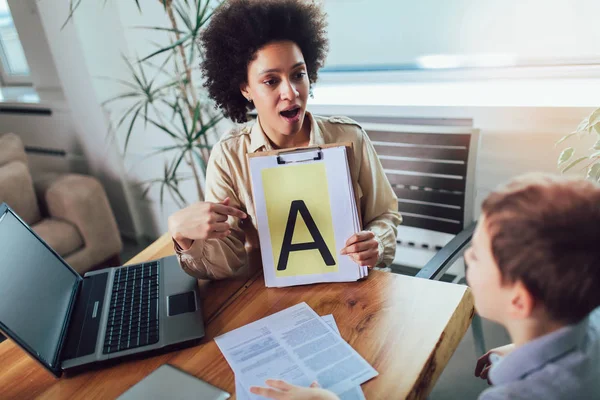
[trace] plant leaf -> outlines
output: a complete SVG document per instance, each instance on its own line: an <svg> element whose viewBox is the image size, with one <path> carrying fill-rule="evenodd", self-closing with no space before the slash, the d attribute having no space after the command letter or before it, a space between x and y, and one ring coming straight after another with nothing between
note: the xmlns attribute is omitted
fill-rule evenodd
<svg viewBox="0 0 600 400"><path fill-rule="evenodd" d="M594 150L600 150L600 139L598 139L592 148Z"/></svg>
<svg viewBox="0 0 600 400"><path fill-rule="evenodd" d="M176 172L179 167L179 166L187 153L187 151L189 150L185 149L178 158L177 161L171 171L170 176L171 180L176 174Z"/></svg>
<svg viewBox="0 0 600 400"><path fill-rule="evenodd" d="M559 165L569 160L572 156L574 152L574 150L572 147L568 147L562 151L559 157L558 162Z"/></svg>
<svg viewBox="0 0 600 400"><path fill-rule="evenodd" d="M194 141L198 140L201 136L205 134L218 123L224 118L223 115L217 115L211 119L207 124L205 124L199 132L197 132L193 139Z"/></svg>
<svg viewBox="0 0 600 400"><path fill-rule="evenodd" d="M150 118L148 118L148 122L149 122L166 133L173 138L177 140L181 140L181 139L178 135L174 133L169 129L163 125L156 122Z"/></svg>
<svg viewBox="0 0 600 400"><path fill-rule="evenodd" d="M197 103L194 112L194 116L193 118L191 130L190 130L192 134L193 135L196 129L196 126L199 120L200 116L200 103ZM194 140L193 137L192 140Z"/></svg>
<svg viewBox="0 0 600 400"><path fill-rule="evenodd" d="M145 57L141 60L139 61L145 61L157 55L175 48L189 39L190 39L191 35L189 33L184 36L175 42L166 47L163 48L156 51Z"/></svg>
<svg viewBox="0 0 600 400"><path fill-rule="evenodd" d="M598 151L589 156L590 159L597 158L595 157L600 157L600 151Z"/></svg>
<svg viewBox="0 0 600 400"><path fill-rule="evenodd" d="M582 120L574 132L577 133L583 132L588 130L589 126L589 117L587 117L583 120Z"/></svg>
<svg viewBox="0 0 600 400"><path fill-rule="evenodd" d="M153 30L162 31L168 32L181 34L185 34L186 32L173 28L162 27L154 26L134 26L133 29Z"/></svg>
<svg viewBox="0 0 600 400"><path fill-rule="evenodd" d="M171 187L174 193L178 196L182 203L180 206L180 208L182 208L187 205L187 202L180 192L179 189L175 183L171 184Z"/></svg>
<svg viewBox="0 0 600 400"><path fill-rule="evenodd" d="M210 0L206 0L205 4L201 12L200 13L200 18L198 22L197 23L198 30L200 30L203 26L210 18L215 11L223 2L219 2L221 3L215 8L208 13L207 12L211 2Z"/></svg>
<svg viewBox="0 0 600 400"><path fill-rule="evenodd" d="M152 186L150 183L147 183L147 185L145 189L143 191L141 195L142 199L147 199L147 197L148 193Z"/></svg>
<svg viewBox="0 0 600 400"><path fill-rule="evenodd" d="M137 92L127 92L129 93L124 93L104 101L100 105L105 106L110 103L117 100L134 97L139 97L141 94Z"/></svg>
<svg viewBox="0 0 600 400"><path fill-rule="evenodd" d="M144 91L145 87L145 86L140 79L135 69L129 60L123 55L122 54L122 59L124 60L134 79L137 83L138 84L138 88L142 91Z"/></svg>
<svg viewBox="0 0 600 400"><path fill-rule="evenodd" d="M192 153L194 158L199 165L202 172L202 175L205 175L206 171L206 164L202 156L199 152L198 150L194 149Z"/></svg>
<svg viewBox="0 0 600 400"><path fill-rule="evenodd" d="M131 89L137 90L139 88L130 82L120 79L111 77L103 76L95 76L96 79L107 80L117 82Z"/></svg>
<svg viewBox="0 0 600 400"><path fill-rule="evenodd" d="M77 0L76 4L75 2L74 4L73 0L69 0L69 13L67 17L67 18L63 24L60 29L62 31L64 28L73 17L74 13L76 10L80 5L82 1L83 0Z"/></svg>
<svg viewBox="0 0 600 400"><path fill-rule="evenodd" d="M147 128L148 118L148 109L149 103L147 102L145 102L144 107L144 126L145 130Z"/></svg>
<svg viewBox="0 0 600 400"><path fill-rule="evenodd" d="M132 118L126 136L124 147L124 153L126 153L128 145L132 132L133 127L141 110L144 106L139 106Z"/></svg>
<svg viewBox="0 0 600 400"><path fill-rule="evenodd" d="M127 117L133 112L136 107L141 106L141 102L139 101L134 104L123 114L116 127L116 129L119 129Z"/></svg>
<svg viewBox="0 0 600 400"><path fill-rule="evenodd" d="M568 166L562 170L562 173L564 173L571 169L578 164L583 161L588 159L587 155L576 159L571 162L570 162Z"/></svg>
<svg viewBox="0 0 600 400"><path fill-rule="evenodd" d="M588 173L587 174L586 179L589 179L593 181L600 182L600 163L595 163L588 169Z"/></svg>
<svg viewBox="0 0 600 400"><path fill-rule="evenodd" d="M574 131L569 134L564 136L559 140L555 143L555 147L556 146L562 143L571 137L577 134L577 131Z"/></svg>
<svg viewBox="0 0 600 400"><path fill-rule="evenodd" d="M176 103L176 107L177 115L180 117L181 125L183 128L185 135L188 140L188 143L191 139L191 133L188 127L187 121L184 114L183 113L181 108L178 103Z"/></svg>
<svg viewBox="0 0 600 400"><path fill-rule="evenodd" d="M161 182L160 191L160 201L161 207L164 203L164 190L166 183L167 182L163 181Z"/></svg>
<svg viewBox="0 0 600 400"><path fill-rule="evenodd" d="M590 127L600 123L600 108L598 109L596 109L588 118L588 127Z"/></svg>
<svg viewBox="0 0 600 400"><path fill-rule="evenodd" d="M194 28L188 14L186 12L180 2L175 1L172 3L176 11L186 26L189 30L189 31L193 31Z"/></svg>
<svg viewBox="0 0 600 400"><path fill-rule="evenodd" d="M192 37L192 40L189 47L190 47L189 57L188 60L188 64L193 64L195 54L194 53L194 48L195 50L194 42L196 41L196 37L195 33Z"/></svg>

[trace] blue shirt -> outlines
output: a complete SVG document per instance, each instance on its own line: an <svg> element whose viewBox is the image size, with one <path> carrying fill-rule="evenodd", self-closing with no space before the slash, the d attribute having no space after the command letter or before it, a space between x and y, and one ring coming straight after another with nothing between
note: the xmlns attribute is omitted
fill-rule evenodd
<svg viewBox="0 0 600 400"><path fill-rule="evenodd" d="M600 308L598 308L577 324L567 326L522 345L492 365L489 376L493 386L480 395L479 400L520 399L600 399Z"/></svg>

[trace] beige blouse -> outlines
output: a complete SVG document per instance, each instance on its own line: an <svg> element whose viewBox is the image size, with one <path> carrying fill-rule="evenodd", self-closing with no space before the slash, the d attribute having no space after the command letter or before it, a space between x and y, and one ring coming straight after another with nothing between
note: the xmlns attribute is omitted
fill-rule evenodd
<svg viewBox="0 0 600 400"><path fill-rule="evenodd" d="M187 273L200 279L223 279L234 275L248 263L246 243L250 250L258 248L257 222L252 197L250 173L246 157L247 153L273 150L269 140L257 121L249 125L234 129L222 138L213 148L206 172L206 201L219 202L229 197L230 201L229 205L245 212L249 216L244 221L230 216L228 222L231 226L231 234L223 239L196 240L188 250L182 250L175 242L175 249L181 266ZM354 147L354 160L358 178L358 190L363 229L374 232L379 245L379 253L378 266L387 266L391 264L395 256L397 227L402 220L398 210L397 198L388 181L373 146L365 132L358 123L347 117L326 117L313 116L307 112L311 122L310 140L309 146L345 142L352 142Z"/></svg>

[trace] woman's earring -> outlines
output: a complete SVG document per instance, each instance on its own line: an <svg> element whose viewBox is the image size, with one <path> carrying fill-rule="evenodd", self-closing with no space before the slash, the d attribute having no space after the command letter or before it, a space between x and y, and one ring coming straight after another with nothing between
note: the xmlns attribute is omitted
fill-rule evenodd
<svg viewBox="0 0 600 400"><path fill-rule="evenodd" d="M249 97L248 96L247 101L250 103L252 103L252 99Z"/></svg>

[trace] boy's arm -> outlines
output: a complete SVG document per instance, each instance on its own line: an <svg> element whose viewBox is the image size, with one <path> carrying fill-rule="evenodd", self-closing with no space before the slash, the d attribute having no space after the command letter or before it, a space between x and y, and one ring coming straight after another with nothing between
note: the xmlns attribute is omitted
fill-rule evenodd
<svg viewBox="0 0 600 400"><path fill-rule="evenodd" d="M487 383L491 383L488 378L489 371L493 363L493 354L503 357L507 355L514 350L515 347L513 343L505 346L498 347L490 350L485 354L478 359L475 370L475 376L489 381Z"/></svg>

